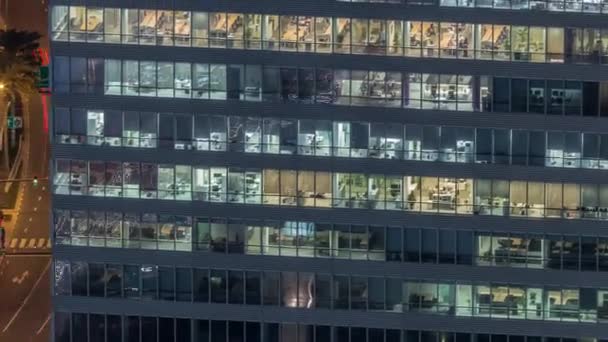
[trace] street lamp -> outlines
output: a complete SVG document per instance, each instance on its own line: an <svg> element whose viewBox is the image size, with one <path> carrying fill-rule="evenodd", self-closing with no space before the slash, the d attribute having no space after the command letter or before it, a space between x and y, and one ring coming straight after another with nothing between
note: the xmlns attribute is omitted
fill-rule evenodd
<svg viewBox="0 0 608 342"><path fill-rule="evenodd" d="M1 90L5 88L5 84L4 83L0 83L0 90Z"/></svg>

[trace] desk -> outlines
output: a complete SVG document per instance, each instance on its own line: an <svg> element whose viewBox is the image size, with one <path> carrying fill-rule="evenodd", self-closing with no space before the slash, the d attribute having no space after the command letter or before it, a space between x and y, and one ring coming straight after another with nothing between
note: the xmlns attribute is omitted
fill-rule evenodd
<svg viewBox="0 0 608 342"><path fill-rule="evenodd" d="M441 37L440 43L440 47L445 49L446 48L453 48L457 47L455 45L456 38L455 40L455 33L450 33L452 34L442 34ZM452 43L452 44L449 43L453 42Z"/></svg>
<svg viewBox="0 0 608 342"><path fill-rule="evenodd" d="M186 36L190 34L190 23L188 19L177 19L175 23L175 30L176 35L181 35Z"/></svg>
<svg viewBox="0 0 608 342"><path fill-rule="evenodd" d="M281 38L282 41L289 42L293 42L297 41L297 29L295 28L291 29L290 29L284 32Z"/></svg>

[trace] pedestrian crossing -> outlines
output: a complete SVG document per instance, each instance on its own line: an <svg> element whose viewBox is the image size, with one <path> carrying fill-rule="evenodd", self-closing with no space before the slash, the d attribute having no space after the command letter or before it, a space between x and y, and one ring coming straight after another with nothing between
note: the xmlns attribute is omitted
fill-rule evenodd
<svg viewBox="0 0 608 342"><path fill-rule="evenodd" d="M7 246L8 248L13 249L50 249L52 245L51 239L45 238L13 238Z"/></svg>

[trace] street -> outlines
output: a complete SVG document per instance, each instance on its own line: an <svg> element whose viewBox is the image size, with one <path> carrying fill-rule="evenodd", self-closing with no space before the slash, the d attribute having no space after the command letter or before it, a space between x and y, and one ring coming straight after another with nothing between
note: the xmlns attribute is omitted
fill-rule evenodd
<svg viewBox="0 0 608 342"><path fill-rule="evenodd" d="M0 291L1 295L0 316L0 341L48 341L50 337L51 292L50 283L51 260L50 253L49 224L50 189L47 181L41 180L38 186L33 186L31 182L20 182L15 211L9 213L12 219L4 225L7 233L6 242L6 254L0 261ZM31 178L35 176L41 179L48 177L48 134L45 130L42 101L51 101L36 94L24 102L23 111L24 122L23 137L23 163L19 178ZM8 12L3 20L12 28L37 31L42 34L41 47L48 50L46 1L37 0L27 0L15 1L8 1Z"/></svg>

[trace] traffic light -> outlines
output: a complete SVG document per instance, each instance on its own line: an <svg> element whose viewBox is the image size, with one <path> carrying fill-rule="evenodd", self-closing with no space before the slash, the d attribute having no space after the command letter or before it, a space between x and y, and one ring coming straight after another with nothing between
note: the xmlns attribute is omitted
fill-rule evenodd
<svg viewBox="0 0 608 342"><path fill-rule="evenodd" d="M36 175L34 178L33 176L33 180L32 183L34 187L37 187L38 183L38 178Z"/></svg>

